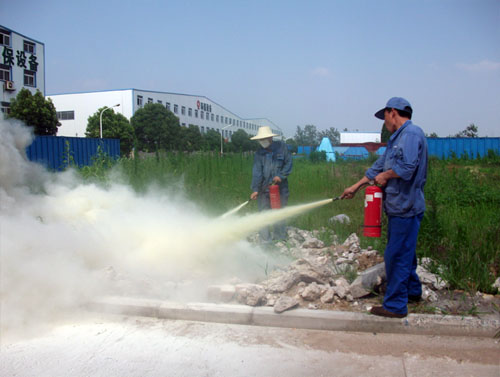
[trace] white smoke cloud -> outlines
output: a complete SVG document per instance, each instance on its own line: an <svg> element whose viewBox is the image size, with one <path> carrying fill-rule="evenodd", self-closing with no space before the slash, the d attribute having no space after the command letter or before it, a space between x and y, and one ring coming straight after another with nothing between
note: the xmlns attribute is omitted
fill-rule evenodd
<svg viewBox="0 0 500 377"><path fill-rule="evenodd" d="M100 295L115 294L194 299L203 298L208 282L223 282L234 276L250 282L264 275L266 263L278 263L269 260L269 256L242 239L250 232L258 229L261 219L239 223L233 219L213 219L204 215L191 203L164 189L152 189L146 195L137 195L131 188L117 183L105 189L97 185L81 182L75 172L49 173L42 167L27 160L24 150L34 138L29 129L21 124L1 120L0 127L0 330L4 335L23 328L53 320L62 314L75 313L79 306Z"/></svg>

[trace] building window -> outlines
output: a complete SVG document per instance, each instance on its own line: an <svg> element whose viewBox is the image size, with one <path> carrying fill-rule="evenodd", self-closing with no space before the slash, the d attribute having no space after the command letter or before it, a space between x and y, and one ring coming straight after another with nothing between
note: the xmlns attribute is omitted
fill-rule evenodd
<svg viewBox="0 0 500 377"><path fill-rule="evenodd" d="M28 70L24 70L24 86L36 87L36 72Z"/></svg>
<svg viewBox="0 0 500 377"><path fill-rule="evenodd" d="M211 117L211 121L214 121L214 115L212 112Z"/></svg>
<svg viewBox="0 0 500 377"><path fill-rule="evenodd" d="M195 109L195 117L198 118L198 111L199 110Z"/></svg>
<svg viewBox="0 0 500 377"><path fill-rule="evenodd" d="M182 126L185 127L186 127L186 123L182 123Z"/></svg>
<svg viewBox="0 0 500 377"><path fill-rule="evenodd" d="M31 42L24 40L23 43L23 48L24 52L35 55L35 44Z"/></svg>
<svg viewBox="0 0 500 377"><path fill-rule="evenodd" d="M170 104L168 101L166 104L166 109L170 111Z"/></svg>
<svg viewBox="0 0 500 377"><path fill-rule="evenodd" d="M216 115L216 122L219 122L219 115Z"/></svg>
<svg viewBox="0 0 500 377"><path fill-rule="evenodd" d="M162 105L162 101L161 100L157 100L157 103Z"/></svg>
<svg viewBox="0 0 500 377"><path fill-rule="evenodd" d="M153 98L148 98L148 104L151 103L153 103Z"/></svg>
<svg viewBox="0 0 500 377"><path fill-rule="evenodd" d="M192 108L188 108L188 116L192 117Z"/></svg>
<svg viewBox="0 0 500 377"><path fill-rule="evenodd" d="M204 133L205 132L204 127L205 126L201 126L201 133Z"/></svg>
<svg viewBox="0 0 500 377"><path fill-rule="evenodd" d="M137 98L137 105L138 107L142 107L143 105L143 96L138 95Z"/></svg>
<svg viewBox="0 0 500 377"><path fill-rule="evenodd" d="M174 104L174 113L178 114L176 113L178 113L178 105L176 104Z"/></svg>
<svg viewBox="0 0 500 377"><path fill-rule="evenodd" d="M0 29L0 44L6 46L10 46L10 32L6 30L2 29Z"/></svg>
<svg viewBox="0 0 500 377"><path fill-rule="evenodd" d="M204 111L200 111L200 118L203 119L204 119Z"/></svg>
<svg viewBox="0 0 500 377"><path fill-rule="evenodd" d="M10 112L10 103L8 102L3 102L2 100L1 105L1 112L5 114L9 114Z"/></svg>
<svg viewBox="0 0 500 377"><path fill-rule="evenodd" d="M56 113L57 115L58 120L74 120L74 111L61 111Z"/></svg>
<svg viewBox="0 0 500 377"><path fill-rule="evenodd" d="M186 107L184 106L182 106L181 109L181 114L184 115L185 115L186 111Z"/></svg>
<svg viewBox="0 0 500 377"><path fill-rule="evenodd" d="M0 80L3 81L9 81L10 79L10 68L8 65L0 64Z"/></svg>

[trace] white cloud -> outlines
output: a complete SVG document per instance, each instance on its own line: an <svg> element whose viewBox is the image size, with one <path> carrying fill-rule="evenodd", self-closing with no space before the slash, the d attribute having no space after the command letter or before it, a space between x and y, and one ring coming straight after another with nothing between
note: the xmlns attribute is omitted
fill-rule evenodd
<svg viewBox="0 0 500 377"><path fill-rule="evenodd" d="M330 72L327 68L323 67L316 67L313 71L312 69L312 74L315 76L326 77L330 76Z"/></svg>
<svg viewBox="0 0 500 377"><path fill-rule="evenodd" d="M459 63L458 62L457 67L464 70L472 72L488 72L500 70L500 62L496 62L488 60L482 60L481 62L468 64L464 63Z"/></svg>

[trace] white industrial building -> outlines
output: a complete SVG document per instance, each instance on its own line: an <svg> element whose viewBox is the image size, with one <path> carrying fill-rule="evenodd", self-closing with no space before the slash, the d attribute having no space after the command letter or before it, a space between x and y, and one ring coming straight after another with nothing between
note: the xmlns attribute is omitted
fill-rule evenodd
<svg viewBox="0 0 500 377"><path fill-rule="evenodd" d="M16 97L19 91L23 88L30 90L34 95L38 89L45 96L45 48L44 44L31 38L27 37L1 25L0 26L0 48L2 52L0 59L0 81L2 84L1 113L8 113L11 100Z"/></svg>
<svg viewBox="0 0 500 377"><path fill-rule="evenodd" d="M48 95L55 105L61 126L58 131L58 136L75 136L84 137L89 117L96 113L100 108L109 107L130 119L136 111L148 103L158 103L164 106L178 117L181 126L197 125L203 135L209 130L214 130L230 140L232 134L240 128L250 135L255 135L260 126L270 126L275 134L283 135L282 129L266 118L244 119L204 96L133 89L128 89L101 91L59 94Z"/></svg>
<svg viewBox="0 0 500 377"><path fill-rule="evenodd" d="M365 143L369 142L380 143L381 141L381 132L340 132L340 144L346 144Z"/></svg>

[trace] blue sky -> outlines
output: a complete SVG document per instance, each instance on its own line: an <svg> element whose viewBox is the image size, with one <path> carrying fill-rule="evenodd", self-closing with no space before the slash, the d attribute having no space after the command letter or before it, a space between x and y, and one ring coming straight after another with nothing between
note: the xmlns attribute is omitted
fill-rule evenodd
<svg viewBox="0 0 500 377"><path fill-rule="evenodd" d="M428 133L435 132L440 136L454 135L474 122L479 129L479 136L500 136L500 0L430 0L260 1L217 0L193 1L106 1L18 0L0 2L0 24L44 43L46 47L46 94L130 88L204 95L243 117L267 117L281 127L287 136L294 136L297 125L314 124L319 131L333 126L339 130L380 131L382 123L372 116L392 96L407 97L414 109L414 121Z"/></svg>

